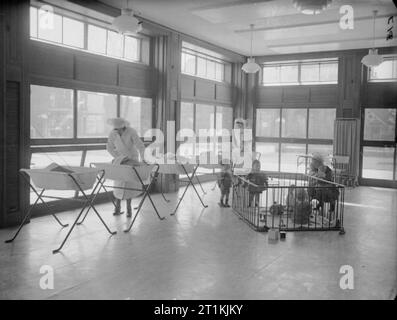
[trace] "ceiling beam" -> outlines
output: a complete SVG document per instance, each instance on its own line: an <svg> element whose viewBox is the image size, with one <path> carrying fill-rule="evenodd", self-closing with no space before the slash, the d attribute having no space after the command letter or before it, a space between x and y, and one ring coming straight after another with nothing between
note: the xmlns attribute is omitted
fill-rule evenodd
<svg viewBox="0 0 397 320"><path fill-rule="evenodd" d="M254 28L253 31L254 32L273 30L280 30L294 28L324 25L334 23L340 21L335 21L335 19L331 20L328 20L316 22L308 23L304 23L294 24L282 26L264 27ZM356 18L355 16L354 20L355 22L357 21L372 20L374 16L370 16L360 17ZM238 33L247 33L251 32L251 29L239 29L241 30L236 30L233 32ZM393 14L389 14L385 15L381 15L377 16L376 20L380 19L389 17Z"/></svg>

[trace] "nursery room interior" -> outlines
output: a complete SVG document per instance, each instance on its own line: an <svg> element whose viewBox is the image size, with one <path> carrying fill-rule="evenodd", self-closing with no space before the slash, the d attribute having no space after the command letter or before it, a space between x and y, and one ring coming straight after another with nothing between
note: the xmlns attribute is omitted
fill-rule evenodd
<svg viewBox="0 0 397 320"><path fill-rule="evenodd" d="M346 300L395 300L397 286L397 1L385 0L53 0L0 1L0 300L63 299L150 300Z"/></svg>

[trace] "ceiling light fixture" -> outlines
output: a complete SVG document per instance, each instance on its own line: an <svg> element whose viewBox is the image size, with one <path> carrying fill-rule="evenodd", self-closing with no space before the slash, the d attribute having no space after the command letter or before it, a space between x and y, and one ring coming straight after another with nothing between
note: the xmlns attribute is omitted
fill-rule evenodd
<svg viewBox="0 0 397 320"><path fill-rule="evenodd" d="M134 13L132 9L128 7L128 0L127 3L126 7L121 9L121 15L113 19L112 25L119 33L124 34L131 34L129 33L135 34L141 31L142 31L142 23L138 19L134 17Z"/></svg>
<svg viewBox="0 0 397 320"><path fill-rule="evenodd" d="M365 56L362 58L361 63L370 68L370 67L374 67L380 65L383 61L383 57L380 55L378 55L378 51L375 47L375 24L376 16L378 11L374 9L373 14L373 45L372 49L369 49L369 53Z"/></svg>
<svg viewBox="0 0 397 320"><path fill-rule="evenodd" d="M254 25L252 24L250 25L251 31L251 45L250 56L247 60L247 61L242 67L242 69L244 72L253 74L259 71L260 70L260 66L255 62L255 60L252 55L253 39L253 31Z"/></svg>
<svg viewBox="0 0 397 320"><path fill-rule="evenodd" d="M332 1L333 0L293 0L294 5L301 13L309 15L313 15L318 14L320 13L331 5Z"/></svg>

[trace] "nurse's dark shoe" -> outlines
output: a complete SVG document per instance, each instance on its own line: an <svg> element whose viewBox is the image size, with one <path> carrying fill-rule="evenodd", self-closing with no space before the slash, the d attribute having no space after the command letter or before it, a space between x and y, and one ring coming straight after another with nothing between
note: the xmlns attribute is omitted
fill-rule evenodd
<svg viewBox="0 0 397 320"><path fill-rule="evenodd" d="M131 200L127 200L127 217L132 217L132 211L131 204Z"/></svg>
<svg viewBox="0 0 397 320"><path fill-rule="evenodd" d="M122 212L121 211L121 200L117 199L116 198L115 205L115 210L113 214L114 215L120 215L124 213Z"/></svg>

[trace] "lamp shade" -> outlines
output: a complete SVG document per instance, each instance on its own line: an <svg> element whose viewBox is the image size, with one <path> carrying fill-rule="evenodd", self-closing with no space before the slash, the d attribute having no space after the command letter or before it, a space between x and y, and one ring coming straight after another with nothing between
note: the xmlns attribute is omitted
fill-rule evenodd
<svg viewBox="0 0 397 320"><path fill-rule="evenodd" d="M378 55L378 50L376 49L370 49L368 54L362 58L361 63L368 67L374 67L380 65L383 61L383 57L380 55Z"/></svg>
<svg viewBox="0 0 397 320"><path fill-rule="evenodd" d="M247 73L255 73L259 71L260 70L260 66L256 63L254 58L248 58L246 63L242 66L242 70Z"/></svg>
<svg viewBox="0 0 397 320"><path fill-rule="evenodd" d="M133 15L133 11L130 9L122 9L122 14L114 19L112 25L118 32L123 34L128 33L135 33L139 30L140 26L139 20L134 17Z"/></svg>
<svg viewBox="0 0 397 320"><path fill-rule="evenodd" d="M331 5L332 1L333 0L293 0L294 5L301 13L309 15L313 15L318 14L320 13Z"/></svg>

